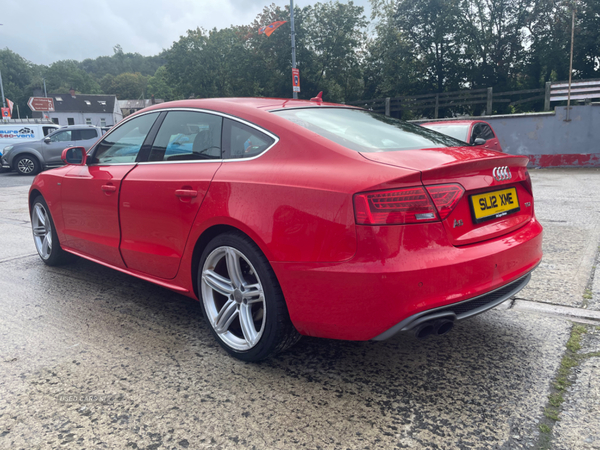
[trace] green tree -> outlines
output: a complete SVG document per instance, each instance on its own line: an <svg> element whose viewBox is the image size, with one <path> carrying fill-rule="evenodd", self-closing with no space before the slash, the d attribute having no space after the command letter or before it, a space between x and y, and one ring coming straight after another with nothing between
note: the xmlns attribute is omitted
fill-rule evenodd
<svg viewBox="0 0 600 450"><path fill-rule="evenodd" d="M0 50L0 66L5 96L18 105L21 116L31 115L31 111L27 106L27 102L31 94L31 86L37 81L41 81L40 71L40 67L33 64L7 48ZM13 117L17 117L17 111L16 106L13 112Z"/></svg>
<svg viewBox="0 0 600 450"><path fill-rule="evenodd" d="M176 99L175 93L168 80L167 70L165 66L160 66L157 70L154 76L148 78L147 89L147 98L153 95L157 99L161 99L168 101Z"/></svg>
<svg viewBox="0 0 600 450"><path fill-rule="evenodd" d="M116 95L118 99L122 100L129 99L137 99L144 98L147 82L146 77L139 73L123 73L113 78L110 88L110 94Z"/></svg>
<svg viewBox="0 0 600 450"><path fill-rule="evenodd" d="M73 60L64 60L53 63L43 72L46 79L46 85L48 93L66 93L72 88L78 92L84 94L97 94L101 93L100 85L88 74L78 67L78 63Z"/></svg>

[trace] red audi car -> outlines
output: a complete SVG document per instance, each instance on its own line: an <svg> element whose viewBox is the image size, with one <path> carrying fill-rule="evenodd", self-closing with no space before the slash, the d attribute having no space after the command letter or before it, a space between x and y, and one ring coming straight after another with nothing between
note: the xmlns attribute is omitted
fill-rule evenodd
<svg viewBox="0 0 600 450"><path fill-rule="evenodd" d="M420 123L421 126L428 128L453 137L476 146L481 146L487 149L502 151L502 149L498 138L490 124L487 122L479 120L445 120L441 121Z"/></svg>
<svg viewBox="0 0 600 450"><path fill-rule="evenodd" d="M446 135L357 108L321 102L263 98L229 98L180 101L155 105L128 117L102 137L87 153L79 146L63 151L65 166L39 174L32 184L29 199L34 241L41 259L48 265L62 264L79 256L199 300L215 338L232 356L254 362L291 346L301 335L350 340L382 340L404 331L421 337L449 332L454 323L500 304L525 286L542 256L542 228L535 217L531 181L526 168L527 158L469 146Z"/></svg>

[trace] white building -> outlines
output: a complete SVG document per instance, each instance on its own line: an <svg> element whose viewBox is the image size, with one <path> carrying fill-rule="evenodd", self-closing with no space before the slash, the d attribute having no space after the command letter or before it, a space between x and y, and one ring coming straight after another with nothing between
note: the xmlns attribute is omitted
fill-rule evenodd
<svg viewBox="0 0 600 450"><path fill-rule="evenodd" d="M49 119L60 126L85 124L99 126L99 127L112 126L119 122L123 117L122 113L115 95L101 95L75 94L75 90L71 90L71 92L66 94L49 94L48 97L54 98L54 106L55 110L47 113Z"/></svg>

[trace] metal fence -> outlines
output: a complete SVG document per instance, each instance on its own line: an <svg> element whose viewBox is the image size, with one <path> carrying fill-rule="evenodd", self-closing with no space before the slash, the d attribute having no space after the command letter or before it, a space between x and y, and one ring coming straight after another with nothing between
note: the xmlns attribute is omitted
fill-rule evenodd
<svg viewBox="0 0 600 450"><path fill-rule="evenodd" d="M505 92L494 92L492 87L459 91L381 98L349 102L347 104L362 107L389 116L393 114L400 115L406 111L430 110L436 120L442 108L455 112L461 108L479 105L485 105L485 115L492 115L494 104L507 104L513 106L544 100L543 111L549 111L551 102L557 102L567 100L568 82L547 82L544 88L511 91ZM571 82L571 100L589 100L600 97L600 79L598 80L584 80Z"/></svg>

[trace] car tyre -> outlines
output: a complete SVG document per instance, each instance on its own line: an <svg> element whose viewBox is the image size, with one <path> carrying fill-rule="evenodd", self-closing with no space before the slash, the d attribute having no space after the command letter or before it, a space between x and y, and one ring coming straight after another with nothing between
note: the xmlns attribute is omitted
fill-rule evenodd
<svg viewBox="0 0 600 450"><path fill-rule="evenodd" d="M28 155L22 155L15 160L14 167L18 174L23 175L34 175L40 172L41 168L39 161L34 156Z"/></svg>
<svg viewBox="0 0 600 450"><path fill-rule="evenodd" d="M283 294L275 275L268 261L255 243L242 233L236 232L229 232L213 238L204 250L201 257L198 276L198 288L201 298L203 312L212 333L221 346L231 355L243 361L252 362L264 359L289 348L299 340L300 335L291 322Z"/></svg>
<svg viewBox="0 0 600 450"><path fill-rule="evenodd" d="M39 196L33 202L31 210L31 221L34 240L37 252L44 263L50 266L55 266L69 263L77 259L77 256L67 252L61 248L54 224L48 207L43 197Z"/></svg>

